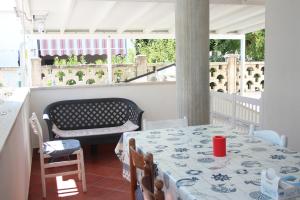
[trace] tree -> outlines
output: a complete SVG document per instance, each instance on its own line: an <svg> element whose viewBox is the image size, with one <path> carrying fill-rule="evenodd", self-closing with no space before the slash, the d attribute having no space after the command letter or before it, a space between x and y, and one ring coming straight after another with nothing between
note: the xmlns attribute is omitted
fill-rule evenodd
<svg viewBox="0 0 300 200"><path fill-rule="evenodd" d="M137 55L138 55L142 54L147 56L148 63L162 63L167 62L172 63L170 62L175 62L175 57L176 53L175 50L176 46L175 44L175 40L171 39L139 39L135 40L135 47Z"/></svg>
<svg viewBox="0 0 300 200"><path fill-rule="evenodd" d="M265 34L265 30L262 30L258 31L246 34L246 54L249 59L250 57L250 60L258 61L262 61L264 60Z"/></svg>

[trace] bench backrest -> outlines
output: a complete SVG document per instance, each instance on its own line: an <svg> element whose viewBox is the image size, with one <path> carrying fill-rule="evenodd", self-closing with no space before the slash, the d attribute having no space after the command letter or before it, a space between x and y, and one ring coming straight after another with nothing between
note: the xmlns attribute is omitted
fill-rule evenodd
<svg viewBox="0 0 300 200"><path fill-rule="evenodd" d="M104 98L100 99L91 99L73 100L61 101L53 103L46 107L44 111L44 118L48 124L48 128L52 128L53 122L60 130L69 130L86 129L95 128L112 127L119 126L123 124L129 120L136 124L140 126L141 120L139 115L142 111L135 103L130 100L122 98Z"/></svg>

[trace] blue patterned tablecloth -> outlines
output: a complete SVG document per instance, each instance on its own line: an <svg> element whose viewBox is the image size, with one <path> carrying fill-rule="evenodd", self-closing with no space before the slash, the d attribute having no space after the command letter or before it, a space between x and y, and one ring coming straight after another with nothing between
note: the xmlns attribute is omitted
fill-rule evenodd
<svg viewBox="0 0 300 200"><path fill-rule="evenodd" d="M161 178L164 182L166 199L179 200L236 200L253 199L266 200L271 198L260 193L260 175L262 170L268 168L273 168L280 176L293 175L300 179L300 153L276 146L256 138L241 134L232 130L228 127L212 125L198 126L176 129L164 129L124 133L122 141L120 141L115 150L117 154L124 164L123 176L129 180L128 153L128 142L130 138L135 138L137 147L142 153L151 152L154 156L154 160L157 165L158 178ZM212 142L211 138L215 135L224 135L227 139L227 156L223 158L217 158L212 155Z"/></svg>

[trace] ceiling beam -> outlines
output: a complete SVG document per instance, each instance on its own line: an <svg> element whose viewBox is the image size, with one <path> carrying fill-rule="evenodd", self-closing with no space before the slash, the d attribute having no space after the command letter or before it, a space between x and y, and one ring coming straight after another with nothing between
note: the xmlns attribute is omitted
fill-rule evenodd
<svg viewBox="0 0 300 200"><path fill-rule="evenodd" d="M150 14L152 13L150 13L156 6L160 5L157 3L153 3L153 1L150 5L146 6L145 5L143 9L140 9L133 15L122 24L120 28L118 28L118 33L121 33L125 31L126 29L126 28L130 27L130 25L134 24L134 22L140 18L144 18L142 17L149 13Z"/></svg>
<svg viewBox="0 0 300 200"><path fill-rule="evenodd" d="M260 9L255 6L256 7L251 7L244 9L240 9L242 10L233 13L227 17L224 17L221 19L210 23L210 30L214 30L213 31L223 28L224 28L235 23L249 18L263 13L265 12L265 10L264 8L260 8Z"/></svg>
<svg viewBox="0 0 300 200"><path fill-rule="evenodd" d="M244 9L247 7L242 5L243 6L232 6L228 7L228 5L225 9L219 6L214 6L213 11L211 8L210 13L210 22L214 22L223 18L242 9Z"/></svg>
<svg viewBox="0 0 300 200"><path fill-rule="evenodd" d="M217 33L224 33L236 31L246 28L250 26L250 27L254 25L264 23L265 21L265 13L261 14L260 14L254 17L248 18L250 19L241 20L237 22L236 23L225 27L220 29L216 30Z"/></svg>
<svg viewBox="0 0 300 200"><path fill-rule="evenodd" d="M96 16L95 16L92 24L89 29L90 34L91 33L95 33L96 30L99 25L101 25L101 24L104 20L108 18L108 14L114 10L118 3L117 1L111 1L113 2L108 2L107 6L105 8L104 7L102 12L98 12Z"/></svg>
<svg viewBox="0 0 300 200"><path fill-rule="evenodd" d="M253 25L242 30L237 31L241 34L244 34L260 30L265 28L265 23L258 23L260 24Z"/></svg>
<svg viewBox="0 0 300 200"><path fill-rule="evenodd" d="M210 0L210 3L213 4L221 4L238 5L265 5L266 1L267 0ZM127 2L153 2L164 3L169 2L167 3L174 2L175 4L176 0L95 0L98 1L110 1ZM96 1L94 0L85 0L88 1Z"/></svg>
<svg viewBox="0 0 300 200"><path fill-rule="evenodd" d="M61 34L63 34L65 32L66 28L68 25L71 19L72 15L77 3L77 0L66 0L67 4L66 6L64 18L62 19L62 23L60 29Z"/></svg>

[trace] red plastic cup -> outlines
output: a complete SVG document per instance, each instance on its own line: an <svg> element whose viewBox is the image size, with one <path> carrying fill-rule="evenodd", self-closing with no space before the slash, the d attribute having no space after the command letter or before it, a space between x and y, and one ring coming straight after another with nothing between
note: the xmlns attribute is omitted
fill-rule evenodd
<svg viewBox="0 0 300 200"><path fill-rule="evenodd" d="M226 138L223 136L214 136L213 139L213 152L214 156L219 157L225 157L226 155Z"/></svg>

